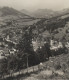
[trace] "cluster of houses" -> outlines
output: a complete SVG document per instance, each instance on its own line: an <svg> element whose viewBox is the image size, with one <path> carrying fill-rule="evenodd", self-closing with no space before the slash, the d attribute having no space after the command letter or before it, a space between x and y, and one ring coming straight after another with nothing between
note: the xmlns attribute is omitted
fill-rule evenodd
<svg viewBox="0 0 69 80"><path fill-rule="evenodd" d="M62 42L58 41L60 42L52 40L50 42L50 50L55 50L55 51L59 49L59 48L63 48L63 46Z"/></svg>
<svg viewBox="0 0 69 80"><path fill-rule="evenodd" d="M51 40L50 47L51 50L56 50L60 48L63 48L65 46L68 50L69 46L69 42L67 41L63 43L64 42L59 41Z"/></svg>
<svg viewBox="0 0 69 80"><path fill-rule="evenodd" d="M50 46L50 50L55 50L56 52L59 48L63 48L64 47L62 42L60 41L54 40L50 40L50 44L49 42ZM36 40L32 40L32 44L33 44L34 51L35 51L40 47L41 49L43 45L47 43L46 41L41 42L41 43ZM69 48L69 42L65 42L64 44L66 48Z"/></svg>
<svg viewBox="0 0 69 80"><path fill-rule="evenodd" d="M4 38L0 37L0 59L2 59L12 54L15 54L17 50L16 51L15 47L17 43L13 41L10 40L8 35L7 38Z"/></svg>
<svg viewBox="0 0 69 80"><path fill-rule="evenodd" d="M33 40L32 38L32 42L34 51L36 51L39 47L42 48L42 45L43 47L46 42L47 41L40 41L36 39L37 40Z"/></svg>
<svg viewBox="0 0 69 80"><path fill-rule="evenodd" d="M9 35L5 38L0 37L0 59L1 59L10 55L10 54L14 54L18 51L15 49L15 46L18 44L16 42L12 41L9 39ZM50 43L50 50L52 50L56 51L60 48L63 48L63 43L60 41L54 40L50 40L49 45ZM32 39L33 48L36 53L36 50L40 47L41 49L43 45L44 47L44 44L48 43L45 41L40 41L36 39L37 40ZM69 48L69 42L65 42L64 44L66 48Z"/></svg>

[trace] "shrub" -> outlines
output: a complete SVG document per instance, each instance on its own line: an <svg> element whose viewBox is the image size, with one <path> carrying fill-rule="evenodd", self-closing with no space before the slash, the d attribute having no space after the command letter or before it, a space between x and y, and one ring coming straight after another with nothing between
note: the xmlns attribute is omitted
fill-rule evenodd
<svg viewBox="0 0 69 80"><path fill-rule="evenodd" d="M69 59L67 62L68 68L69 66Z"/></svg>
<svg viewBox="0 0 69 80"><path fill-rule="evenodd" d="M55 70L57 70L61 69L61 67L60 62L57 62L54 66Z"/></svg>
<svg viewBox="0 0 69 80"><path fill-rule="evenodd" d="M62 68L63 72L65 72L67 67L66 64L62 64Z"/></svg>

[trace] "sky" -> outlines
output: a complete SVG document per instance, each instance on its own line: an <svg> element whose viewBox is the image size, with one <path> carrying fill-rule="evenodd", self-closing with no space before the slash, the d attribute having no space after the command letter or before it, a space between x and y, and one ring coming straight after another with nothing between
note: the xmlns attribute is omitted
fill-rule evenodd
<svg viewBox="0 0 69 80"><path fill-rule="evenodd" d="M52 9L58 11L56 10L66 9L64 8L69 8L69 0L0 0L0 7L7 6L12 7L18 10L25 9L31 11L33 11L39 9Z"/></svg>

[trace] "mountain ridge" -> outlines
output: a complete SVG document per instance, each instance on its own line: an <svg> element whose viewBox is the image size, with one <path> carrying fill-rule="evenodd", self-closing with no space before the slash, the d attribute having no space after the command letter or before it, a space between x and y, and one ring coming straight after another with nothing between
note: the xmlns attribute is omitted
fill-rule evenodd
<svg viewBox="0 0 69 80"><path fill-rule="evenodd" d="M69 8L65 8L67 9L64 9L60 11L56 11L49 9L39 9L35 11L31 12L24 9L23 8L20 12L24 13L23 12L26 14L36 18L50 18L63 15L68 14L69 14Z"/></svg>

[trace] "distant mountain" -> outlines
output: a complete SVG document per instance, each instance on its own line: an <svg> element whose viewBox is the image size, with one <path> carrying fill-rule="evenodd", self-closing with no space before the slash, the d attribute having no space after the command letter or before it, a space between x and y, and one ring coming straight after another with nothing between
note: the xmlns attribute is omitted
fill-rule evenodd
<svg viewBox="0 0 69 80"><path fill-rule="evenodd" d="M69 13L69 8L67 8L60 11L57 11L57 16L61 16L60 17L64 16L68 17Z"/></svg>
<svg viewBox="0 0 69 80"><path fill-rule="evenodd" d="M54 16L55 13L56 15L56 12L52 10L48 9L40 9L36 11L32 14L36 17L42 18L46 18L47 17L48 18Z"/></svg>
<svg viewBox="0 0 69 80"><path fill-rule="evenodd" d="M40 18L49 18L57 15L58 13L55 11L48 9L39 9L33 12L30 12L24 9L22 10L21 11L21 12L31 16L33 17Z"/></svg>
<svg viewBox="0 0 69 80"><path fill-rule="evenodd" d="M0 8L0 16L3 20L4 17L4 19L8 19L13 18L13 19L22 18L28 18L31 17L27 15L23 13L22 13L19 11L15 9L8 7L2 7L4 8Z"/></svg>
<svg viewBox="0 0 69 80"><path fill-rule="evenodd" d="M19 12L21 12L25 14L30 14L32 12L27 11L29 10L23 9Z"/></svg>
<svg viewBox="0 0 69 80"><path fill-rule="evenodd" d="M30 16L32 17L36 17L34 15L34 12L31 12L25 9L22 9L20 12Z"/></svg>
<svg viewBox="0 0 69 80"><path fill-rule="evenodd" d="M69 15L69 7L68 9L64 9L60 11L54 11L50 9L39 9L33 12L28 11L24 9L19 12L21 12L30 16L37 18L49 18L58 16L62 16Z"/></svg>
<svg viewBox="0 0 69 80"><path fill-rule="evenodd" d="M50 9L40 9L34 12L33 14L35 17L46 18L47 17L48 18L52 17L61 16L69 15L69 8L65 9L64 9L60 11L54 11Z"/></svg>
<svg viewBox="0 0 69 80"><path fill-rule="evenodd" d="M66 14L68 13L69 15L69 8L65 9L64 9L60 12Z"/></svg>

